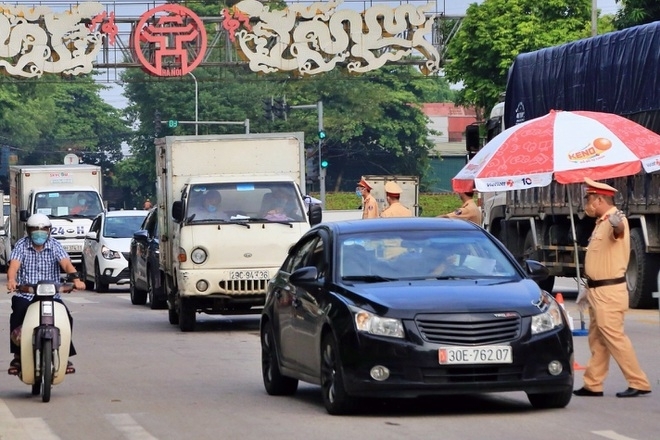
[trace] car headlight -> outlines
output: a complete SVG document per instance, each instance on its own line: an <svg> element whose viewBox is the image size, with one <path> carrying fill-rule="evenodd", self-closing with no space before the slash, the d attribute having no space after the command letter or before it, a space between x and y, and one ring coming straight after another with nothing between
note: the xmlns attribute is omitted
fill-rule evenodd
<svg viewBox="0 0 660 440"><path fill-rule="evenodd" d="M104 244L101 249L101 254L104 258L109 260L122 258L119 252L112 250L106 246Z"/></svg>
<svg viewBox="0 0 660 440"><path fill-rule="evenodd" d="M381 317L372 313L359 309L353 310L354 320L357 331L364 332L375 335L399 338L404 338L404 333L402 321L398 319L388 318Z"/></svg>
<svg viewBox="0 0 660 440"><path fill-rule="evenodd" d="M207 258L207 254L205 250L201 248L196 248L192 251L191 256L191 260L196 264L200 264L204 263Z"/></svg>
<svg viewBox="0 0 660 440"><path fill-rule="evenodd" d="M539 334L545 332L550 331L563 325L562 318L562 310L555 300L549 303L547 310L540 314L532 317L531 328L533 334Z"/></svg>

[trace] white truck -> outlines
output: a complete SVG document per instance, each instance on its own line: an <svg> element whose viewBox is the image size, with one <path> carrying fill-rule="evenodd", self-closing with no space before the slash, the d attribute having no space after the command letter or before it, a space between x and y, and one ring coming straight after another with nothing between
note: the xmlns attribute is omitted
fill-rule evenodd
<svg viewBox="0 0 660 440"><path fill-rule="evenodd" d="M3 214L0 226L0 272L5 272L8 265L11 252L10 229L9 214L10 208L9 195L4 195L4 191L0 191L0 194L3 201Z"/></svg>
<svg viewBox="0 0 660 440"><path fill-rule="evenodd" d="M51 219L52 225L51 236L59 240L69 254L74 265L79 266L82 260L82 251L84 239L94 217L103 210L102 191L102 171L99 166L80 164L74 165L22 165L10 166L10 201L11 205L10 218L11 244L12 246L25 235L25 223L30 215L37 213L45 214Z"/></svg>
<svg viewBox="0 0 660 440"><path fill-rule="evenodd" d="M177 136L156 139L157 196L160 243L160 270L167 298L169 322L180 327L181 331L194 331L197 313L218 314L244 314L259 313L264 302L268 282L274 276L284 260L288 250L311 226L321 222L321 206L312 204L306 213L301 190L305 183L304 133L276 133L272 134ZM214 205L215 213L205 208L211 196L221 200L219 206Z"/></svg>

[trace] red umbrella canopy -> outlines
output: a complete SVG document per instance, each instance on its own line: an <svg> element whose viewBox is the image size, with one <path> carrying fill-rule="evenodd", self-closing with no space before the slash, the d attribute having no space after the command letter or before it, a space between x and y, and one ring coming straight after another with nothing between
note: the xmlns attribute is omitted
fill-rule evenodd
<svg viewBox="0 0 660 440"><path fill-rule="evenodd" d="M547 115L533 119L514 126L502 132L483 147L465 167L452 180L453 189L458 192L468 192L474 189L484 192L521 189L548 185L554 179L560 183L572 183L583 182L585 176L598 180L637 174L643 167L648 173L660 170L660 135L626 118L608 113L581 111L552 111Z"/></svg>

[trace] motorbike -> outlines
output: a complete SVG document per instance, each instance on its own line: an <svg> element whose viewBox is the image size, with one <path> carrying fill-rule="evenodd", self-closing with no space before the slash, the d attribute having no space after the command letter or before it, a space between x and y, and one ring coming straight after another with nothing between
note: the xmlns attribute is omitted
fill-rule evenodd
<svg viewBox="0 0 660 440"><path fill-rule="evenodd" d="M41 394L43 402L50 402L52 386L61 383L66 375L71 337L71 326L65 306L53 299L57 292L68 293L73 290L73 283L58 283L50 281L41 281L33 285L22 285L17 288L21 291L35 294L34 300L28 307L21 329L20 346L21 366L18 375L22 382L32 386L32 396Z"/></svg>

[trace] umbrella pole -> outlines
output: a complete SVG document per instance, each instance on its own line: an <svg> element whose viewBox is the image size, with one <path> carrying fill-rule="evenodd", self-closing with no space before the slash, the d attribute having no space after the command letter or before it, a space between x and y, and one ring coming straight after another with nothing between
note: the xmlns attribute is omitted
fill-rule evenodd
<svg viewBox="0 0 660 440"><path fill-rule="evenodd" d="M579 248L577 240L575 223L573 214L572 199L570 188L567 188L568 195L569 211L571 225L572 237L574 248L574 252L575 256L574 259L576 266L576 271L578 288L578 292L579 292L581 280L581 276L579 262ZM585 323L584 315L582 310L579 310L580 318L580 329L572 331L574 335L581 335L583 336L588 334Z"/></svg>

